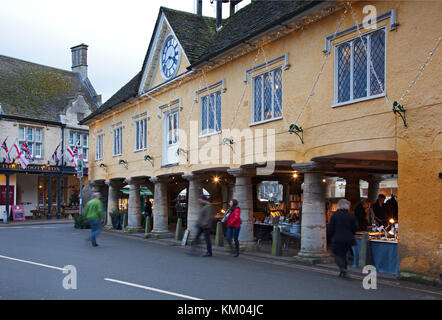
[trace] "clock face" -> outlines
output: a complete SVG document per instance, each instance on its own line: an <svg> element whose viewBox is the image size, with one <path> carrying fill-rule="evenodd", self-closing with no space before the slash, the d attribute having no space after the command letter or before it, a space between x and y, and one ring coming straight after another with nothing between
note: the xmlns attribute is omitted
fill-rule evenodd
<svg viewBox="0 0 442 320"><path fill-rule="evenodd" d="M166 39L161 54L161 73L165 79L169 79L177 73L180 61L180 48L178 43L173 35L169 35Z"/></svg>

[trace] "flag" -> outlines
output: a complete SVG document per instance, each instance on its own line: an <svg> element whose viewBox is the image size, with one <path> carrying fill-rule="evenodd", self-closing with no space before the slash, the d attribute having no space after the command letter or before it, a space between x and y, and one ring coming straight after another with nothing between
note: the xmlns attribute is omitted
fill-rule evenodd
<svg viewBox="0 0 442 320"><path fill-rule="evenodd" d="M77 164L76 160L78 152L78 150L75 146L73 150L72 148L68 146L66 150L66 153L71 162L73 162L74 165L77 170Z"/></svg>
<svg viewBox="0 0 442 320"><path fill-rule="evenodd" d="M25 143L27 142L23 142L21 146L21 151L25 153L24 154L27 160L31 161L32 163L34 160L31 155L30 152L30 150L27 144Z"/></svg>
<svg viewBox="0 0 442 320"><path fill-rule="evenodd" d="M17 141L16 141L13 146L13 147L17 154L17 159L24 170L25 169L26 169L29 163L28 159L27 159L25 154L21 151L18 145Z"/></svg>
<svg viewBox="0 0 442 320"><path fill-rule="evenodd" d="M58 155L58 151L60 144L61 143L59 143L56 148L52 155L51 159L52 157L52 159L56 164L57 166L59 161Z"/></svg>
<svg viewBox="0 0 442 320"><path fill-rule="evenodd" d="M7 141L7 137L6 137L1 146L1 148L5 150L6 154L6 158L7 164L10 164L12 162L9 154L9 149L8 149L6 141Z"/></svg>
<svg viewBox="0 0 442 320"><path fill-rule="evenodd" d="M7 137L3 142L1 146L1 148L5 150L7 154L8 152L9 154L9 151L6 143L7 139Z"/></svg>

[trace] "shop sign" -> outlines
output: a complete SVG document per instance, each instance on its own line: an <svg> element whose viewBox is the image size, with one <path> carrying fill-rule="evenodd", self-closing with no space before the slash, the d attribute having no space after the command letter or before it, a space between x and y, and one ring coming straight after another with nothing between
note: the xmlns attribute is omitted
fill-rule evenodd
<svg viewBox="0 0 442 320"><path fill-rule="evenodd" d="M23 221L25 220L25 216L24 207L23 205L14 205L12 206L12 210L13 220L16 221Z"/></svg>
<svg viewBox="0 0 442 320"><path fill-rule="evenodd" d="M60 172L60 167L41 165L28 165L26 169L22 169L20 165L15 164L11 164L1 163L0 165L0 169L16 170L23 171L32 171L51 172Z"/></svg>

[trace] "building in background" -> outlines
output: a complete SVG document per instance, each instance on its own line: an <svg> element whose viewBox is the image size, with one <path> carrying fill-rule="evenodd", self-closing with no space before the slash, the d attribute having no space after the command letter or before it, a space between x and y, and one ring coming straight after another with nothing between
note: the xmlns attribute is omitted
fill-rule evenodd
<svg viewBox="0 0 442 320"><path fill-rule="evenodd" d="M9 148L9 155L4 148L0 150L0 209L1 213L13 204L23 204L26 216L45 215L49 218L62 215L63 208L76 205L78 201L79 182L74 165L65 154L66 147L77 147L85 157L85 164L87 168L89 150L89 134L87 126L79 125L78 121L98 109L102 98L97 94L87 76L87 45L82 44L71 48L72 58L72 71L58 69L5 56L0 55L0 139ZM16 142L20 148L25 144L28 149L28 166L23 169L17 158L17 152L13 146Z"/></svg>

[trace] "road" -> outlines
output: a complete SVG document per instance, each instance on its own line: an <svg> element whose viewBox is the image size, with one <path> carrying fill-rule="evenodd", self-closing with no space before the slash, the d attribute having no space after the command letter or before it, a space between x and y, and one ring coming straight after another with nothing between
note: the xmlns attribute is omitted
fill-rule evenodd
<svg viewBox="0 0 442 320"><path fill-rule="evenodd" d="M148 240L138 239L103 232L98 239L99 247L93 248L85 241L90 231L74 229L72 224L7 227L0 227L0 300L30 299L35 300L117 299L144 300L166 300L171 299L208 300L281 300L304 299L382 299L442 300L441 288L409 285L405 286L378 282L376 290L364 290L360 279L342 279L333 274L292 266L255 261L245 256L237 258L221 254L208 258L187 255L188 250L177 246L163 245ZM74 266L77 274L76 289L65 289L62 283L74 285L72 269L67 266Z"/></svg>

